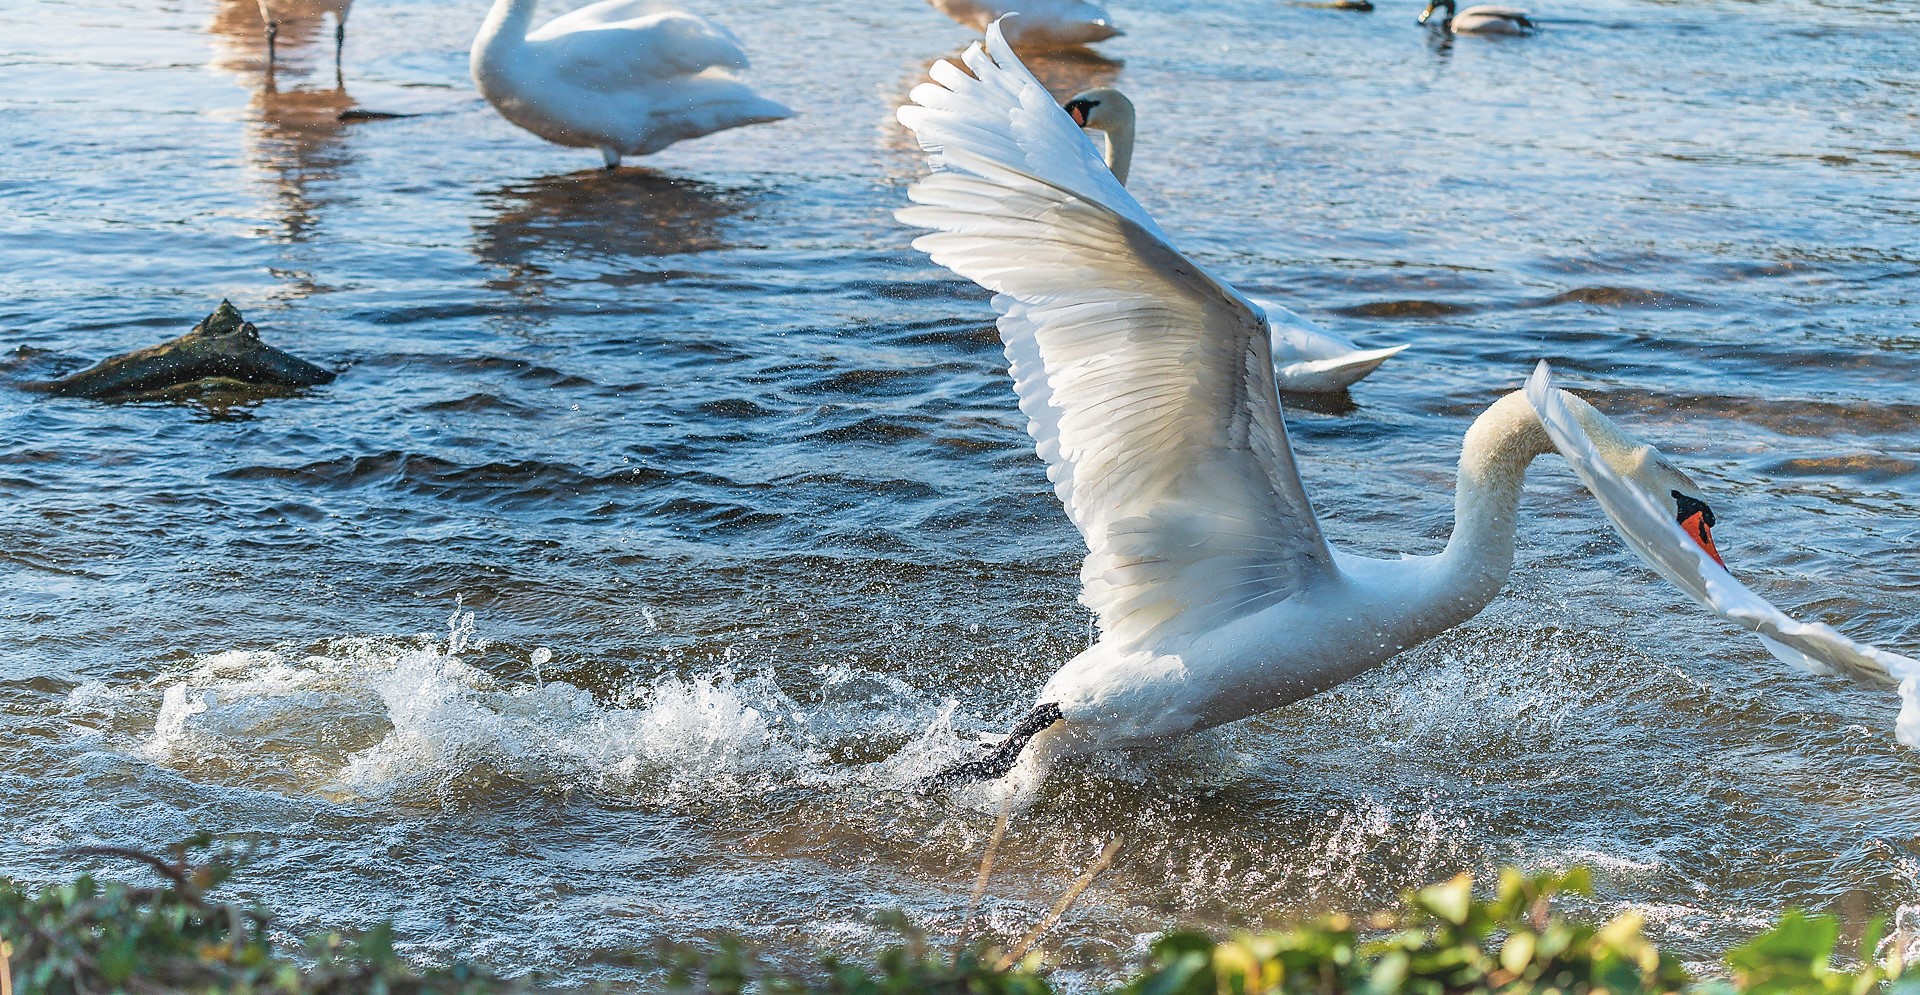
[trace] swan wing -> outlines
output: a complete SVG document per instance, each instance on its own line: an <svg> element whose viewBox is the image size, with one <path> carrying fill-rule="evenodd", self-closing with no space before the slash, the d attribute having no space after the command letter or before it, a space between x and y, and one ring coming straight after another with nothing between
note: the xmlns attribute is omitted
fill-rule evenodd
<svg viewBox="0 0 1920 995"><path fill-rule="evenodd" d="M1087 543L1082 596L1109 638L1138 639L1212 627L1284 600L1331 566L1331 558L1299 479L1281 417L1264 318L1247 299L1178 251L1105 167L1094 147L1013 54L997 24L962 56L970 73L941 60L898 115L927 149L934 172L914 185L900 220L932 231L913 242L932 259L992 291L1017 395L1055 491Z"/></svg>
<svg viewBox="0 0 1920 995"><path fill-rule="evenodd" d="M1897 739L1909 747L1920 747L1920 661L1856 642L1825 624L1795 620L1738 581L1685 534L1664 507L1648 491L1610 468L1550 381L1547 365L1542 361L1526 386L1528 398L1554 443L1598 501L1618 533L1641 558L1697 602L1756 634L1777 658L1816 673L1841 674L1869 683L1898 686L1903 703L1896 727Z"/></svg>
<svg viewBox="0 0 1920 995"><path fill-rule="evenodd" d="M528 36L528 44L536 49L560 77L575 85L601 91L616 91L640 84L694 75L710 69L737 70L748 68L748 60L739 42L729 31L706 19L685 12L667 11L611 23L588 23L569 30L554 31L552 22Z"/></svg>
<svg viewBox="0 0 1920 995"><path fill-rule="evenodd" d="M669 0L603 0L554 17L530 33L530 37L586 29L676 10Z"/></svg>

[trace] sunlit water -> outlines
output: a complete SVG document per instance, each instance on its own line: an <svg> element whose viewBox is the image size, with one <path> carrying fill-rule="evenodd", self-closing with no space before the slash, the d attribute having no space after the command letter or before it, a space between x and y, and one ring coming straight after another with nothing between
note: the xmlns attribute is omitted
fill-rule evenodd
<svg viewBox="0 0 1920 995"><path fill-rule="evenodd" d="M908 796L901 785L1017 717L1049 672L1090 638L1075 601L1078 540L1054 501L1012 401L983 293L926 263L891 216L921 165L890 113L932 59L957 53L967 34L917 2L715 5L756 57L752 80L801 116L684 145L615 175L509 127L471 94L464 51L485 3L362 1L349 24L345 94L331 91L330 31L290 27L276 85L263 87L254 3L5 1L0 29L0 318L10 352L1 390L0 874L53 880L75 869L65 848L102 841L155 847L204 827L258 848L234 887L301 927L349 928L392 917L410 954L628 980L655 940L740 932L795 960L878 944L882 909L946 936L957 926L991 815ZM1448 529L1457 441L1472 417L1544 356L1602 408L1676 455L1709 488L1729 563L1768 597L1892 649L1920 647L1920 34L1911 5L1865 0L1550 3L1536 38L1437 44L1402 0L1368 16L1269 1L1118 3L1127 31L1095 60L1039 64L1058 92L1117 82L1142 109L1133 188L1179 242L1227 277L1370 343L1416 343L1343 402L1289 405L1304 472L1335 538L1367 551L1435 551ZM1074 984L1096 983L1168 925L1262 926L1325 907L1369 908L1458 870L1593 865L1599 914L1632 906L1687 957L1705 961L1789 905L1840 912L1852 928L1920 899L1920 757L1893 742L1891 694L1787 672L1748 637L1689 606L1623 551L1562 465L1541 460L1524 503L1519 570L1485 615L1339 690L1169 750L1074 770L1015 825L985 906L989 935L1017 937L1115 833L1127 849L1048 944ZM181 332L227 295L277 344L342 373L311 393L233 407L53 401L15 388ZM343 124L348 108L417 115Z"/></svg>

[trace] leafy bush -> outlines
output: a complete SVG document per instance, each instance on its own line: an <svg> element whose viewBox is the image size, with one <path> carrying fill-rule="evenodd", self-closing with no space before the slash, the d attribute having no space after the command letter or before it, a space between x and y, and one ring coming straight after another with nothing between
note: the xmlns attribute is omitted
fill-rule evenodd
<svg viewBox="0 0 1920 995"><path fill-rule="evenodd" d="M491 973L468 965L421 972L395 954L390 926L352 938L331 932L307 939L298 960L271 939L272 919L263 909L210 902L207 893L231 876L235 855L229 850L214 851L203 863L193 863L188 855L211 847L211 836L204 833L169 849L167 858L120 848L93 848L79 853L122 857L149 865L166 883L160 889L99 882L90 875L31 894L12 881L0 881L0 961L11 959L13 987L21 995L80 995L84 993L219 993L223 995L390 993L396 995L477 995L514 990Z"/></svg>
<svg viewBox="0 0 1920 995"><path fill-rule="evenodd" d="M1172 932L1157 943L1145 969L1110 995L1547 995L1554 992L1617 995L1920 995L1920 973L1902 975L1905 937L1895 937L1887 964L1876 961L1881 925L1869 927L1855 968L1833 966L1840 925L1834 917L1788 912L1773 929L1726 954L1728 977L1697 983L1644 936L1641 917L1628 911L1597 927L1569 919L1550 908L1556 895L1591 891L1585 870L1529 875L1503 870L1491 897L1477 897L1467 875L1408 895L1401 909L1361 920L1333 914L1287 929L1217 940L1197 932ZM34 892L0 880L0 975L11 958L11 982L19 995L186 992L210 995L359 995L488 995L536 990L471 965L420 971L395 954L390 927L355 937L326 933L292 949L275 943L272 918L262 909L210 902L206 894L233 873L234 853L220 849L194 864L188 857L211 846L204 833L157 856L109 847L85 852L139 860L164 878L158 889L97 881L90 875ZM998 951L979 945L938 949L896 916L904 941L865 964L827 958L815 971L796 973L767 969L738 941L713 950L669 945L656 958L667 989L695 995L1053 995L1038 955L1002 971Z"/></svg>

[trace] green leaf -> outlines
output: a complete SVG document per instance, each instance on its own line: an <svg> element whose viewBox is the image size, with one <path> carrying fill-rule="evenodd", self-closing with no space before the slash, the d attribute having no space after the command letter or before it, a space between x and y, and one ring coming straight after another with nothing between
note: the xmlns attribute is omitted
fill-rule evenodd
<svg viewBox="0 0 1920 995"><path fill-rule="evenodd" d="M1509 936L1503 944L1499 957L1500 965L1509 972L1516 975L1523 974L1533 957L1535 942L1534 934L1527 932L1516 932Z"/></svg>
<svg viewBox="0 0 1920 995"><path fill-rule="evenodd" d="M1419 907L1452 924L1461 925L1466 923L1471 905L1471 893L1473 881L1471 875L1463 873L1442 884L1431 886L1416 893L1415 902Z"/></svg>

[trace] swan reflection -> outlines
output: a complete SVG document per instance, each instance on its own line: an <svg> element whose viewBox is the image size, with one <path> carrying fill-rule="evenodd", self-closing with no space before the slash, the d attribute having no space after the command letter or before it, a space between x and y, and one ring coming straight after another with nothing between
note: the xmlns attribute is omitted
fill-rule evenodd
<svg viewBox="0 0 1920 995"><path fill-rule="evenodd" d="M655 278L653 268L635 263L644 258L704 252L727 248L727 220L750 205L755 193L641 169L616 170L593 169L516 183L484 194L492 213L476 224L475 254L485 262L505 272L492 286L518 293L540 292L551 285L576 282L645 282Z"/></svg>
<svg viewBox="0 0 1920 995"><path fill-rule="evenodd" d="M356 108L353 100L335 78L324 85L286 84L286 74L277 74L268 66L261 9L257 0L219 0L209 27L216 41L211 65L251 88L242 153L251 173L261 180L268 193L262 237L283 243L302 243L311 239L323 208L333 200L347 197L334 185L356 160L350 149L342 116ZM315 18L283 20L277 34L284 69L288 49L320 38L324 23ZM294 293L312 292L312 281L303 264L289 260L279 268L294 284Z"/></svg>
<svg viewBox="0 0 1920 995"><path fill-rule="evenodd" d="M1088 49L1080 48L1022 54L1022 59L1038 81L1054 96L1056 104L1081 91L1114 86L1120 78L1125 61L1106 57Z"/></svg>
<svg viewBox="0 0 1920 995"><path fill-rule="evenodd" d="M287 242L303 242L310 239L325 205L351 196L343 191L334 195L329 185L340 178L356 159L349 148L341 115L355 107L352 99L343 89L277 88L271 75L250 100L249 124L245 141L247 162L272 190L276 228L262 234Z"/></svg>

